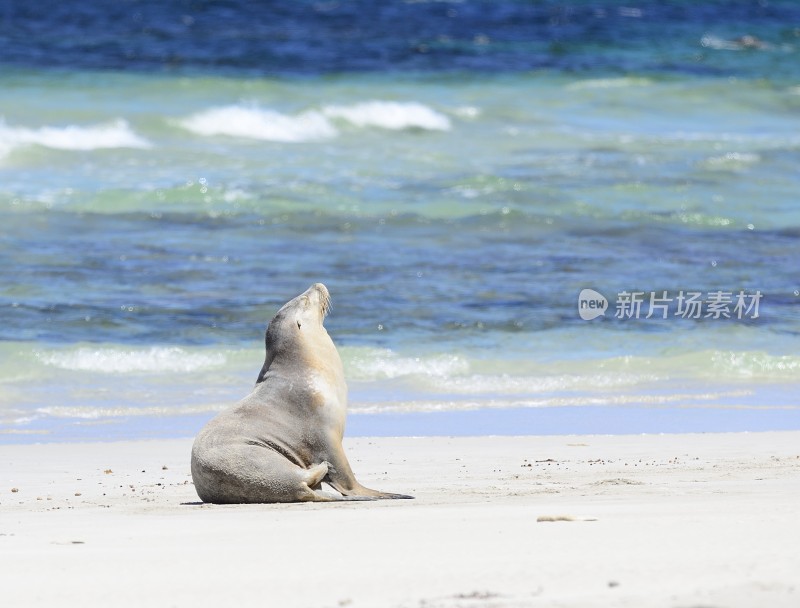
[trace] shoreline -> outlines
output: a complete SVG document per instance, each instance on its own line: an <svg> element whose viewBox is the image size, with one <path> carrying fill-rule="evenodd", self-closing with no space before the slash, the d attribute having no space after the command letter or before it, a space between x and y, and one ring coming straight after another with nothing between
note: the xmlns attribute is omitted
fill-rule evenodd
<svg viewBox="0 0 800 608"><path fill-rule="evenodd" d="M390 607L665 606L795 606L800 599L800 560L794 540L800 532L796 509L800 495L800 431L783 432L601 436L597 435L454 437L348 438L344 444L358 479L370 488L414 494L417 500L352 503L217 506L200 504L188 474L191 439L0 446L0 567L4 573L4 597L10 605L211 605L235 601L243 605Z"/></svg>
<svg viewBox="0 0 800 608"><path fill-rule="evenodd" d="M346 437L466 437L501 436L616 435L760 432L785 432L800 431L800 407L796 405L753 406L746 404L735 404L725 407L694 405L657 405L637 404L543 407L495 407L418 412L360 412L354 407L347 415ZM117 418L79 421L75 419L43 420L23 428L0 428L0 445L105 443L121 441L169 440L193 437L218 411L210 411L199 414L169 417L157 416L129 416Z"/></svg>

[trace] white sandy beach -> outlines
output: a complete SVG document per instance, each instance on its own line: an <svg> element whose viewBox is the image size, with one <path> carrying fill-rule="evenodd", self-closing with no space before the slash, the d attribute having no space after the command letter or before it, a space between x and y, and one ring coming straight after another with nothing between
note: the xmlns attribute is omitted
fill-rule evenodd
<svg viewBox="0 0 800 608"><path fill-rule="evenodd" d="M357 476L368 487L417 495L414 501L238 506L199 505L189 474L190 439L98 444L0 446L0 577L3 606L169 606L384 607L413 608L565 606L796 607L800 602L800 432L686 435L353 439L345 444Z"/></svg>

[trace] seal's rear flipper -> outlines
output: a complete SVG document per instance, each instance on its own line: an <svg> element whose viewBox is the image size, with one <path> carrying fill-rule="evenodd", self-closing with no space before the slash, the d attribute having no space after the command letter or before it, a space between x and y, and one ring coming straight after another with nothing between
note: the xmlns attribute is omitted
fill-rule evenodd
<svg viewBox="0 0 800 608"><path fill-rule="evenodd" d="M378 499L374 497L364 496L340 496L334 500L349 501L373 501Z"/></svg>
<svg viewBox="0 0 800 608"><path fill-rule="evenodd" d="M326 502L341 501L370 501L377 500L377 497L367 496L347 496L321 490L315 490L313 492L315 496L314 501Z"/></svg>

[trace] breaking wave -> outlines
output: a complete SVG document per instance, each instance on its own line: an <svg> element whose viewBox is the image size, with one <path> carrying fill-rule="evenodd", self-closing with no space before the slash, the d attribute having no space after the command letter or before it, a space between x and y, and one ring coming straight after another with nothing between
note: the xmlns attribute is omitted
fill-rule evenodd
<svg viewBox="0 0 800 608"><path fill-rule="evenodd" d="M409 102L369 101L347 106L326 106L323 110L324 115L330 118L342 119L357 127L373 127L391 130L415 129L437 131L446 131L451 129L451 123L448 117L420 103Z"/></svg>
<svg viewBox="0 0 800 608"><path fill-rule="evenodd" d="M337 136L337 131L325 116L315 111L304 112L294 116L282 114L272 110L241 106L227 106L202 111L182 120L178 124L193 133L204 136L215 136L220 135L276 142L293 143L322 140Z"/></svg>
<svg viewBox="0 0 800 608"><path fill-rule="evenodd" d="M448 117L420 103L409 102L369 101L346 106L328 105L319 110L309 110L294 114L285 114L271 109L254 106L234 105L208 109L178 121L180 127L201 136L226 136L286 143L312 142L334 138L340 134L335 122L346 123L357 128L376 128L395 131L413 129L431 131L446 131L452 127Z"/></svg>
<svg viewBox="0 0 800 608"><path fill-rule="evenodd" d="M226 363L226 355L215 353L192 353L178 347L154 347L143 349L123 349L107 347L81 347L75 350L65 351L37 352L36 357L44 364L66 370L92 372L106 374L121 374L141 372L152 372L187 373L221 366Z"/></svg>
<svg viewBox="0 0 800 608"><path fill-rule="evenodd" d="M150 142L136 134L125 120L119 119L112 122L86 126L70 125L61 127L45 126L37 128L13 127L0 120L0 156L1 156L20 146L35 145L57 150L85 151L116 148L137 148L146 149L151 147Z"/></svg>

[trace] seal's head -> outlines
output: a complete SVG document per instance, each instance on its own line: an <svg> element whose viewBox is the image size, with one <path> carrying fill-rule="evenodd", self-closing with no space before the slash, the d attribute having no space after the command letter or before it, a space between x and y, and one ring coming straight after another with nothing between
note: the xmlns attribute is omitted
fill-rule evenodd
<svg viewBox="0 0 800 608"><path fill-rule="evenodd" d="M286 303L276 314L270 324L270 328L290 322L296 323L301 330L304 323L313 323L321 325L330 308L330 294L323 283L315 283L304 292Z"/></svg>
<svg viewBox="0 0 800 608"><path fill-rule="evenodd" d="M315 283L304 292L283 305L270 322L266 332L266 360L256 383L262 382L268 369L276 357L300 357L305 360L313 358L315 353L320 354L335 352L335 347L322 323L329 311L331 299L327 288L321 283Z"/></svg>

